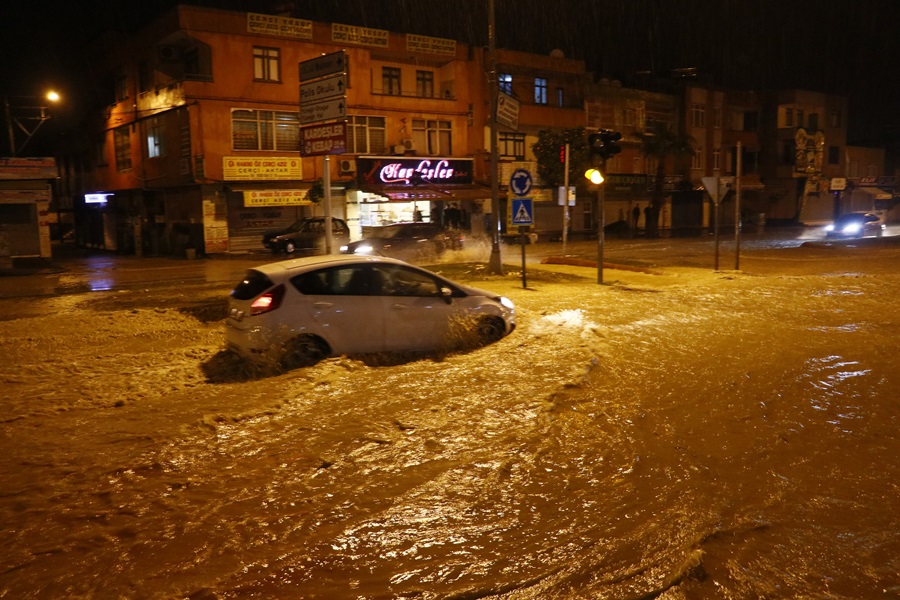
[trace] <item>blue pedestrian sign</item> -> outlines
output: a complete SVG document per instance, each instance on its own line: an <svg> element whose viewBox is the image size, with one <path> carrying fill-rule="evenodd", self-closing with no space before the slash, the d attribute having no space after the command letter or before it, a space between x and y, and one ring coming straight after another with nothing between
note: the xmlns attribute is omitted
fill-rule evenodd
<svg viewBox="0 0 900 600"><path fill-rule="evenodd" d="M533 224L533 204L531 198L516 198L511 200L512 220L512 224L520 226L529 226Z"/></svg>
<svg viewBox="0 0 900 600"><path fill-rule="evenodd" d="M530 172L524 169L516 169L510 177L509 187L515 196L527 196L532 189L533 181Z"/></svg>

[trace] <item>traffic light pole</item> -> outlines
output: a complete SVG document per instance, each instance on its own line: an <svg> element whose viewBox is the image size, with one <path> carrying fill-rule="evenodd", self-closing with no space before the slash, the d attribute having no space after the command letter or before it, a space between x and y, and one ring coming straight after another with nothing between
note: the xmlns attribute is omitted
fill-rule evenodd
<svg viewBox="0 0 900 600"><path fill-rule="evenodd" d="M597 187L598 210L599 214L598 227L598 247L597 270L597 284L603 284L603 266L604 244L605 215L604 204L604 184L600 183Z"/></svg>

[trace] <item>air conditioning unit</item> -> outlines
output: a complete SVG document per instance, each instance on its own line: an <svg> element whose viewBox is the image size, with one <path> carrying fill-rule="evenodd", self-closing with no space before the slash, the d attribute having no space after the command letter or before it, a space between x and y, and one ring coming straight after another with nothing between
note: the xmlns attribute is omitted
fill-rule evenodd
<svg viewBox="0 0 900 600"><path fill-rule="evenodd" d="M406 150L406 147L402 144L397 144L392 147L392 150L393 154L397 155L401 155L405 154Z"/></svg>
<svg viewBox="0 0 900 600"><path fill-rule="evenodd" d="M352 174L356 172L356 161L353 159L340 159L338 165L339 174L344 175Z"/></svg>
<svg viewBox="0 0 900 600"><path fill-rule="evenodd" d="M406 150L414 150L415 148L414 141L411 139L404 139L403 141L402 139L402 144Z"/></svg>
<svg viewBox="0 0 900 600"><path fill-rule="evenodd" d="M180 49L178 46L168 45L162 45L158 47L159 59L163 62L172 62L180 59Z"/></svg>

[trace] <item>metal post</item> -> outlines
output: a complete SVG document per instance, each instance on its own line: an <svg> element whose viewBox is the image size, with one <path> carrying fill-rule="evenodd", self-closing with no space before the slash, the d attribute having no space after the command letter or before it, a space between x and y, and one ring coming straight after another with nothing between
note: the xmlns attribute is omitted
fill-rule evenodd
<svg viewBox="0 0 900 600"><path fill-rule="evenodd" d="M10 152L9 156L13 158L16 154L14 132L9 99L7 95L4 99L5 118L7 124Z"/></svg>
<svg viewBox="0 0 900 600"><path fill-rule="evenodd" d="M604 183L599 183L597 191L599 219L598 234L598 238L597 283L602 285L603 281L603 257L604 235L605 222L604 199Z"/></svg>
<svg viewBox="0 0 900 600"><path fill-rule="evenodd" d="M333 241L331 206L331 188L330 165L330 155L324 155L323 189L323 194L325 225L325 254L332 255Z"/></svg>
<svg viewBox="0 0 900 600"><path fill-rule="evenodd" d="M562 241L562 253L565 257L567 250L567 234L569 218L569 208L568 204L569 186L569 155L570 147L569 143L565 143L564 172L563 208Z"/></svg>
<svg viewBox="0 0 900 600"><path fill-rule="evenodd" d="M490 101L490 147L491 191L491 230L492 246L488 269L489 274L503 275L502 263L500 251L500 230L498 165L498 138L496 117L499 98L499 93L496 60L495 17L494 0L489 0L488 4L489 20L489 47L490 75L489 79Z"/></svg>
<svg viewBox="0 0 900 600"><path fill-rule="evenodd" d="M736 172L735 183L735 217L736 221L735 228L735 270L739 270L740 258L741 224L740 199L741 201L741 186L740 184L742 159L741 154L741 142L737 142Z"/></svg>

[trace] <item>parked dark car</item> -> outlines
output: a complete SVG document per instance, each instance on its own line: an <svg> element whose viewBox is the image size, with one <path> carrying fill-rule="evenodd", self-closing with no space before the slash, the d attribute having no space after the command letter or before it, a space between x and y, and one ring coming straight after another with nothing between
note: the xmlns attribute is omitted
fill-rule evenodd
<svg viewBox="0 0 900 600"><path fill-rule="evenodd" d="M387 256L415 262L437 258L447 251L462 249L463 237L459 230L445 229L436 223L418 222L406 222L393 224L378 228L376 232L341 248L342 253L350 254Z"/></svg>
<svg viewBox="0 0 900 600"><path fill-rule="evenodd" d="M825 229L827 237L857 238L867 236L873 236L880 237L883 235L885 228L884 220L876 214L872 213L855 212L842 215L835 220L833 224L828 225Z"/></svg>
<svg viewBox="0 0 900 600"><path fill-rule="evenodd" d="M262 242L265 247L275 252L283 252L291 254L299 250L310 252L321 253L325 252L325 217L313 217L298 220L287 228L265 232ZM349 228L342 219L332 217L333 246L336 250L349 242Z"/></svg>

